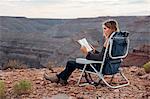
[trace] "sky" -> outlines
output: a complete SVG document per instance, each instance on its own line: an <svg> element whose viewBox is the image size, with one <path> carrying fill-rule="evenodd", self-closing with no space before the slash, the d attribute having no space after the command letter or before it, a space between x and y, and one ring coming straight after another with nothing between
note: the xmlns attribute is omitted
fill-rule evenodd
<svg viewBox="0 0 150 99"><path fill-rule="evenodd" d="M141 16L150 15L150 0L0 0L0 16L22 16L30 18L86 18L90 17L109 16Z"/></svg>

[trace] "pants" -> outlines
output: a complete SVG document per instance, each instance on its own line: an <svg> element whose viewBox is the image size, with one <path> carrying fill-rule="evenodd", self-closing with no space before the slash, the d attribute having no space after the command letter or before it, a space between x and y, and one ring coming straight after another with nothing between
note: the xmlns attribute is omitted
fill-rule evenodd
<svg viewBox="0 0 150 99"><path fill-rule="evenodd" d="M75 63L77 62L75 61L68 61L66 67L61 73L57 75L58 77L59 78L60 78L67 81L69 77L72 73L74 70L79 69L83 69L84 68L84 64ZM94 66L98 71L100 68L101 67L97 64L94 64ZM90 71L94 71L89 65L88 67L87 65L86 70Z"/></svg>

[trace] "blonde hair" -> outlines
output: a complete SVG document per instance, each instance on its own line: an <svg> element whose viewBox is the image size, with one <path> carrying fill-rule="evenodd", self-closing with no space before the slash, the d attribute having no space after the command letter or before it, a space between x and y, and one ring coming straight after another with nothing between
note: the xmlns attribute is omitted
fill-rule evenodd
<svg viewBox="0 0 150 99"><path fill-rule="evenodd" d="M119 32L120 30L119 29L118 22L117 21L113 19L108 19L110 20L105 20L107 21L103 22L103 25L107 26L105 27L112 29L115 33L115 31Z"/></svg>

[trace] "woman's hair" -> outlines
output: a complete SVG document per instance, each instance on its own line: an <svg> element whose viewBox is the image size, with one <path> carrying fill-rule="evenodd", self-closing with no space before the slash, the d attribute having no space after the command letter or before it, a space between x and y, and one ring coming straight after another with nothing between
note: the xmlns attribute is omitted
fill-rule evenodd
<svg viewBox="0 0 150 99"><path fill-rule="evenodd" d="M119 31L118 22L117 21L113 19L108 19L110 20L106 20L103 24L104 25L108 28L112 29L114 31Z"/></svg>

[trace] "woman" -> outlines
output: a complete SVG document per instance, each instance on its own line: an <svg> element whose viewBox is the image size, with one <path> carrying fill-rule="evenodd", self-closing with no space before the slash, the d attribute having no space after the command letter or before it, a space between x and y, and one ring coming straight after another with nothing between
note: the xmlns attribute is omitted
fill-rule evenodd
<svg viewBox="0 0 150 99"><path fill-rule="evenodd" d="M94 51L90 52L87 52L85 47L83 45L83 48L82 46L80 50L85 54L86 58L86 59L93 60L102 60L103 58L103 56L105 51L105 47L106 48L109 36L114 32L119 31L118 24L115 20L108 20L104 22L102 26L103 28L103 36L105 37L105 41L103 45L102 51L100 52L96 51L94 47ZM66 85L67 83L67 81L69 77L75 69L83 69L84 65L85 64L80 64L75 62L77 61L68 61L66 67L62 72L51 77L50 77L46 74L44 74L44 78L51 81L52 82L59 83L63 85ZM87 66L86 70L92 71L93 69L89 66ZM100 69L100 66L96 64L95 67L97 70Z"/></svg>

